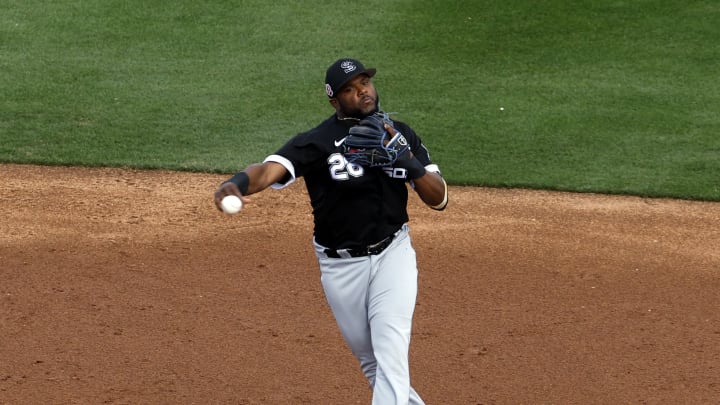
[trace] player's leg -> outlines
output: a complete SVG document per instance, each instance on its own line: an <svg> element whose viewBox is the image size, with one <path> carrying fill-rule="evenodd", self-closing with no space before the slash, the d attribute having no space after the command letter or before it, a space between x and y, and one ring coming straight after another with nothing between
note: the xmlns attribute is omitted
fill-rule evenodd
<svg viewBox="0 0 720 405"><path fill-rule="evenodd" d="M326 258L322 253L323 247L316 246L321 273L321 281L327 301L333 313L340 331L349 347L360 363L362 371L368 380L370 385L374 386L376 371L376 364L367 317L367 292L370 276L370 261L369 257L346 259L340 259Z"/></svg>
<svg viewBox="0 0 720 405"><path fill-rule="evenodd" d="M410 384L409 359L409 349L413 316L417 293L417 269L415 252L412 246L406 226L398 235L392 245L380 255L372 257L373 267L368 295L368 316L377 366L373 397L373 404L424 404Z"/></svg>

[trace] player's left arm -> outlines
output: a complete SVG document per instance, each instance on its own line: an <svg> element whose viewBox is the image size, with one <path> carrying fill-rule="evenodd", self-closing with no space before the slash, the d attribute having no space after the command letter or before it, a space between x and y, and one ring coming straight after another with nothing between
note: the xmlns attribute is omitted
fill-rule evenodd
<svg viewBox="0 0 720 405"><path fill-rule="evenodd" d="M448 203L448 187L445 181L439 172L430 171L426 170L425 174L417 179L413 180L413 187L415 191L419 196L423 202L433 209L437 210L441 210L445 209Z"/></svg>
<svg viewBox="0 0 720 405"><path fill-rule="evenodd" d="M440 172L438 166L432 163L427 149L419 138L410 127L404 126L402 130L411 149L398 158L395 164L406 169L412 186L423 202L431 208L437 210L441 210L445 209L448 203L448 187ZM397 129L387 124L386 129L390 134L391 137L397 133Z"/></svg>

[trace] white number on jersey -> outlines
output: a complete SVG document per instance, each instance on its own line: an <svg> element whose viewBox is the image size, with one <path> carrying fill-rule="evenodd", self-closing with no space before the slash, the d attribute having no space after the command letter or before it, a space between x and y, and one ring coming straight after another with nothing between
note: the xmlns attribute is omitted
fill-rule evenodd
<svg viewBox="0 0 720 405"><path fill-rule="evenodd" d="M349 180L350 176L355 177L361 177L364 173L364 168L360 165L348 163L344 156L340 153L334 153L328 157L328 161L331 178L337 181Z"/></svg>

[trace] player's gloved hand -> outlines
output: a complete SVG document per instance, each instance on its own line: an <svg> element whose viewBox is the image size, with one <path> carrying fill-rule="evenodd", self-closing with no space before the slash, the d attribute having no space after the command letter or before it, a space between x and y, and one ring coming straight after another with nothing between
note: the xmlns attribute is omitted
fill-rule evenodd
<svg viewBox="0 0 720 405"><path fill-rule="evenodd" d="M408 179L413 180L423 176L427 171L421 162L415 158L407 141L402 134L393 127L391 121L389 125L386 121L385 128L391 138L386 147L390 149L398 150L398 152L393 166L406 169ZM397 147L393 145L397 143L404 145L404 147Z"/></svg>
<svg viewBox="0 0 720 405"><path fill-rule="evenodd" d="M407 141L402 134L398 133L391 138L385 125L392 128L392 121L388 118L386 114L376 113L361 120L358 124L350 129L347 137L344 143L344 156L349 163L356 164L367 167L377 167L393 165L399 156L409 151L409 147Z"/></svg>

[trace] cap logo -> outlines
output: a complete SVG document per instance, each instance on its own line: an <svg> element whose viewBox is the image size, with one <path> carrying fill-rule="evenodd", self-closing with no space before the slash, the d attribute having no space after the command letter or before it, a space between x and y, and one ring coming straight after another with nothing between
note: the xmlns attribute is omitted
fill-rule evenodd
<svg viewBox="0 0 720 405"><path fill-rule="evenodd" d="M329 97L333 97L334 93L330 84L326 83L325 86L326 92L328 96Z"/></svg>
<svg viewBox="0 0 720 405"><path fill-rule="evenodd" d="M345 72L343 73L347 74L357 69L356 65L351 61L343 61L340 66L340 68Z"/></svg>

